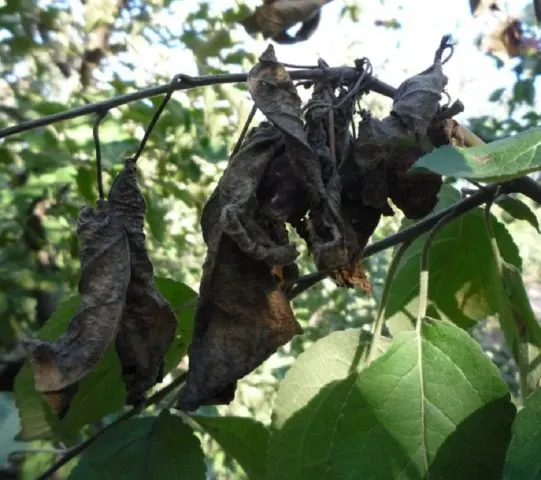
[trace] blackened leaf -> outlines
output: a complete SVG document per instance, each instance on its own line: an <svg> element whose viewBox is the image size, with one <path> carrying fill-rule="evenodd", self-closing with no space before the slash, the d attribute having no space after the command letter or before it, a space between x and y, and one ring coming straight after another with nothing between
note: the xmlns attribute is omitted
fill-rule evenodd
<svg viewBox="0 0 541 480"><path fill-rule="evenodd" d="M301 117L301 100L286 70L276 59L273 46L269 45L267 49L261 56L258 63L250 70L248 77L248 85L250 93L256 105L265 115L283 134L290 159L292 159L295 173L309 189L311 203L316 205L325 199L325 189L316 155L308 142Z"/></svg>
<svg viewBox="0 0 541 480"><path fill-rule="evenodd" d="M206 467L200 442L189 426L184 423L180 417L171 414L164 409L159 416L132 419L118 424L108 430L84 452L78 464L72 471L69 478L75 480L93 480L97 478L103 480L136 479L200 480L206 479Z"/></svg>
<svg viewBox="0 0 541 480"><path fill-rule="evenodd" d="M211 400L223 398L221 403L232 401L231 384L249 373L301 330L285 297L278 287L268 266L244 254L228 236L223 235L219 247L212 272L204 272L199 301L196 311L194 335L189 349L190 365L187 381L179 399L179 409L193 410ZM224 389L227 393L223 399Z"/></svg>
<svg viewBox="0 0 541 480"><path fill-rule="evenodd" d="M330 175L325 183L323 169L318 156L307 136L301 117L301 101L293 84L286 70L276 59L273 47L271 44L261 56L258 63L249 71L248 84L251 95L256 105L283 134L286 150L293 172L305 191L311 212L307 232L310 237L310 246L319 269L332 269L345 264L347 260L343 238L343 227L338 206L340 189L338 175ZM317 137L317 147L321 148L326 139L320 135L321 124L319 120L314 124L313 132ZM324 154L330 155L330 151Z"/></svg>
<svg viewBox="0 0 541 480"><path fill-rule="evenodd" d="M241 22L249 34L261 32L265 38L272 37L300 22L306 22L317 14L322 5L332 0L323 1L319 0L273 0L264 2L264 4L256 9L254 13Z"/></svg>
<svg viewBox="0 0 541 480"><path fill-rule="evenodd" d="M146 390L162 380L164 357L175 337L176 321L174 312L157 288L153 275L153 267L146 250L144 229L145 201L138 185L135 166L132 161L128 160L112 186L109 198L112 211L118 220L125 228L129 243L131 271L125 306L116 340L116 348L122 367L123 378L128 392L127 404L136 404L142 402Z"/></svg>
<svg viewBox="0 0 541 480"><path fill-rule="evenodd" d="M217 248L217 242L222 231L233 239L244 252L254 258L265 261L270 265L283 265L291 263L298 254L292 245L279 243L272 238L256 216L258 211L257 190L263 180L269 164L278 150L283 147L280 132L267 123L263 123L252 131L237 154L232 157L219 183L217 190L210 202L219 202L220 209L205 209L213 218L203 215L207 220L203 226L204 236L208 235L211 240L207 241L211 252Z"/></svg>
<svg viewBox="0 0 541 480"><path fill-rule="evenodd" d="M78 382L95 367L116 334L124 305L130 273L128 242L122 226L111 212L107 202L99 202L96 210L85 207L79 216L77 233L80 239L81 278L79 284L81 304L77 312L70 322L67 330L56 342L44 342L35 340L26 342L26 346L29 350L36 388L40 392L57 392ZM69 403L68 399L61 401L55 393L54 400L59 406ZM65 395L71 398L71 391Z"/></svg>
<svg viewBox="0 0 541 480"><path fill-rule="evenodd" d="M399 117L409 131L419 135L425 135L429 125L432 121L438 109L441 98L441 94L447 83L447 77L443 74L441 61L436 60L433 65L426 70L415 76L404 81L398 88L395 94L393 105L393 114ZM440 46L436 55L441 54L442 47Z"/></svg>
<svg viewBox="0 0 541 480"><path fill-rule="evenodd" d="M121 377L121 369L112 341L107 351L96 367L78 384L78 390L71 403L70 408L65 417L59 420L51 411L50 407L35 389L30 366L26 363L17 376L15 384L15 399L21 423L21 430L19 437L23 440L32 440L40 438L61 438L65 442L82 427L120 410L125 403L126 393ZM157 277L156 282L161 292L174 309L178 320L177 332L174 341L166 355L164 373L168 373L175 369L187 351L192 335L196 293L183 283L167 278ZM54 340L66 329L70 319L78 309L80 302L80 296L72 296L62 301L58 308L38 334L40 340Z"/></svg>

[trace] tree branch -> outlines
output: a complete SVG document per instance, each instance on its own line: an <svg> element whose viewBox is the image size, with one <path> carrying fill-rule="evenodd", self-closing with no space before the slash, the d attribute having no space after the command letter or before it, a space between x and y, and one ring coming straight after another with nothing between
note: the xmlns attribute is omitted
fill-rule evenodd
<svg viewBox="0 0 541 480"><path fill-rule="evenodd" d="M124 104L167 93L171 86L167 83L156 87L150 87L128 94L117 96L105 101L93 103L15 125L0 130L0 139L5 137L66 120L109 110ZM305 70L288 71L290 76L293 80L316 80L323 78L339 81L351 81L358 78L362 71L353 67L336 67L323 70L319 68ZM247 72L237 74L225 74L194 77L186 75L181 75L180 80L174 88L175 91L184 90L205 86L233 83L242 83L247 81ZM396 89L375 78L371 77L368 83L370 90L388 97L393 97Z"/></svg>
<svg viewBox="0 0 541 480"><path fill-rule="evenodd" d="M364 259L406 241L411 241L430 230L443 218L450 214L461 215L491 200L499 187L501 193L523 193L537 202L541 203L541 186L527 176L506 182L489 185L461 201L408 227L380 241L374 243L366 247L363 254ZM293 299L316 284L323 279L329 276L330 272L315 272L299 278L287 298Z"/></svg>

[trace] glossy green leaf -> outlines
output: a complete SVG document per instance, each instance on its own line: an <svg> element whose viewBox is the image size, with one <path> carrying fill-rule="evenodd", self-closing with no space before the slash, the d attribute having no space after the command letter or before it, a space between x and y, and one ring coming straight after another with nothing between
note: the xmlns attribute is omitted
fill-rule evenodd
<svg viewBox="0 0 541 480"><path fill-rule="evenodd" d="M489 239L485 226L483 209L475 209L444 226L436 235L430 249L429 274L429 315L449 320L466 329L497 310L495 295L496 288L494 282L496 273ZM391 284L385 308L386 323L393 334L406 329L412 329L416 318L418 303L420 264L421 255L428 233L415 240L404 254ZM499 247L504 259L521 268L521 259L517 248L510 235L502 224L495 222L494 228ZM441 190L435 211L440 211L461 200L459 192L446 184ZM403 226L411 224L408 220Z"/></svg>
<svg viewBox="0 0 541 480"><path fill-rule="evenodd" d="M263 424L250 418L244 417L235 417L229 416L225 417L205 416L196 415L191 417L194 420L219 444L228 455L235 459L244 470L250 480L263 480L265 473L265 459L267 451L269 438L269 430Z"/></svg>
<svg viewBox="0 0 541 480"><path fill-rule="evenodd" d="M15 391L16 401L21 422L21 431L18 437L24 440L40 438L50 438L54 433L66 435L72 434L82 427L120 409L124 404L126 395L122 381L117 357L112 344L94 370L87 375L81 382L67 414L61 421L57 419L41 395L35 391L32 375L29 365L25 364L16 378ZM155 278L158 288L174 309L177 316L177 331L172 344L165 358L165 373L169 372L177 366L187 351L191 337L193 326L193 312L196 293L184 284L167 278ZM73 296L63 302L39 333L40 338L46 340L54 340L65 330L70 319L78 307L79 297Z"/></svg>
<svg viewBox="0 0 541 480"><path fill-rule="evenodd" d="M541 128L533 128L509 137L486 144L467 148L463 148L448 146L441 147L422 157L414 164L413 169L425 168L442 175L479 181L498 182L519 177L531 172L541 169Z"/></svg>
<svg viewBox="0 0 541 480"><path fill-rule="evenodd" d="M496 368L467 333L447 322L424 323L421 336L415 332L404 332L397 336L386 352L361 372L356 361L362 356L362 344L333 344L324 338L300 356L281 383L275 405L266 477L268 480L280 478L281 480L308 478L312 480L329 478L368 478L371 480L445 478L446 480L500 478L515 408L510 401L510 395ZM320 346L327 341L328 348Z"/></svg>
<svg viewBox="0 0 541 480"><path fill-rule="evenodd" d="M512 428L512 436L506 456L503 476L503 480L539 480L541 473L541 430L539 427L539 420L541 417L541 390L536 390L526 401L523 409L518 413Z"/></svg>
<svg viewBox="0 0 541 480"><path fill-rule="evenodd" d="M501 208L509 215L518 220L525 220L540 233L539 223L535 214L529 206L522 201L520 199L508 196L504 196L497 200L496 204Z"/></svg>
<svg viewBox="0 0 541 480"><path fill-rule="evenodd" d="M78 480L110 480L155 479L204 480L206 476L206 467L200 442L189 427L179 417L164 410L159 416L133 419L122 422L108 430L82 454L80 461L70 474L69 479Z"/></svg>

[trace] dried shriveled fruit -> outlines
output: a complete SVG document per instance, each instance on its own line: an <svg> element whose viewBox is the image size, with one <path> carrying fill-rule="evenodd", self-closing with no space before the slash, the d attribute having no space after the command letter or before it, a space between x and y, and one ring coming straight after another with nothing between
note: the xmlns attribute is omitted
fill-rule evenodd
<svg viewBox="0 0 541 480"><path fill-rule="evenodd" d="M96 209L86 207L82 209L78 221L77 233L80 243L81 278L79 284L81 303L68 328L55 342L27 341L25 345L29 352L36 390L49 395L48 400L59 413L65 413L70 401L76 390L76 384L95 367L117 332L124 305L130 274L130 264L127 238L122 225L112 212L108 203L100 200Z"/></svg>
<svg viewBox="0 0 541 480"><path fill-rule="evenodd" d="M113 213L123 225L129 242L131 274L126 297L126 303L115 344L117 353L122 367L122 373L128 394L127 404L137 404L144 400L146 390L162 380L164 356L168 350L174 338L176 327L176 318L173 310L158 290L153 275L153 267L145 247L144 219L146 208L144 199L138 185L135 165L129 159L125 164L124 170L116 178L109 195L109 202Z"/></svg>

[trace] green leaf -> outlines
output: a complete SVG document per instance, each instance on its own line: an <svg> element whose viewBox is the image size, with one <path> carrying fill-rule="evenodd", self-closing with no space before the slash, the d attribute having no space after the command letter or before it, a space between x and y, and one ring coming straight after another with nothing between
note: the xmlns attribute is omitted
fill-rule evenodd
<svg viewBox="0 0 541 480"><path fill-rule="evenodd" d="M541 234L538 219L532 209L522 201L516 198L508 196L504 196L497 200L496 204L508 214L516 219L526 221Z"/></svg>
<svg viewBox="0 0 541 480"><path fill-rule="evenodd" d="M500 88L494 91L493 91L489 97L489 102L496 102L500 100L502 96L505 91L505 88Z"/></svg>
<svg viewBox="0 0 541 480"><path fill-rule="evenodd" d="M499 182L519 177L531 172L541 169L541 152L539 148L541 141L541 128L533 128L517 134L513 136L482 145L466 148L443 146L420 158L411 169L426 168L438 174L479 181L492 182Z"/></svg>
<svg viewBox="0 0 541 480"><path fill-rule="evenodd" d="M78 169L76 179L77 185L80 193L84 198L84 199L92 204L96 202L98 196L97 187L97 183L95 173L95 169L89 166L83 166Z"/></svg>
<svg viewBox="0 0 541 480"><path fill-rule="evenodd" d="M206 478L206 467L200 443L194 433L179 417L164 410L158 417L137 418L122 422L108 430L82 454L81 459L68 478L76 480L94 480L98 478L102 480L129 480L139 478L143 479L194 480Z"/></svg>
<svg viewBox="0 0 541 480"><path fill-rule="evenodd" d="M437 233L430 248L429 281L429 315L451 321L464 328L469 328L479 320L498 310L494 296L496 291L494 261L491 250L490 240L486 231L482 209L476 209L447 224ZM421 255L428 233L415 240L404 254L390 286L384 314L387 326L393 334L406 329L412 329L416 318L418 304L420 263ZM510 235L502 224L496 222L494 226L497 241L503 256L509 262L521 268L521 259L517 248ZM444 185L439 195L439 201L435 209L436 213L459 201L461 197L459 192L448 185ZM412 223L404 222L404 226Z"/></svg>
<svg viewBox="0 0 541 480"><path fill-rule="evenodd" d="M540 478L541 466L541 430L539 427L539 420L541 417L541 390L536 390L526 401L523 409L519 411L512 428L512 438L506 456L503 476L503 480L537 480Z"/></svg>
<svg viewBox="0 0 541 480"><path fill-rule="evenodd" d="M322 460L330 443L341 407L348 390L348 379L365 367L365 359L372 335L361 329L349 329L344 331L333 332L317 342L299 356L280 385L275 403L267 463L266 478L270 480L276 478L312 478L308 465L304 469L301 464L301 456L309 463L312 458ZM312 420L317 421L318 427L310 432ZM298 467L298 476L293 470ZM342 387L335 389L338 384Z"/></svg>
<svg viewBox="0 0 541 480"><path fill-rule="evenodd" d="M250 418L242 417L216 417L195 415L190 417L197 422L223 449L227 454L235 459L244 470L250 480L263 480L265 473L265 459L268 446L269 436L269 430L262 424Z"/></svg>
<svg viewBox="0 0 541 480"><path fill-rule="evenodd" d="M518 367L521 392L521 397L525 398L530 392L538 388L541 375L541 366L534 367L534 364L541 353L541 327L534 314L520 271L515 266L503 260L496 241L493 237L493 222L485 220L488 235L491 241L491 250L493 255L495 272L494 278L496 283L495 299L501 328Z"/></svg>
<svg viewBox="0 0 541 480"><path fill-rule="evenodd" d="M24 444L16 441L14 439L19 428L19 422L16 409L14 405L10 394L4 392L0 392L0 430L2 434L0 437L0 465L2 465L6 462L7 458L12 451L24 449Z"/></svg>
<svg viewBox="0 0 541 480"><path fill-rule="evenodd" d="M17 376L14 384L15 401L19 414L21 429L18 438L22 440L29 440L52 437L55 433L59 436L61 430L59 422L41 395L35 390L30 366L26 362ZM69 319L76 311L80 302L79 296L72 296L62 302L39 333L39 338L43 340L54 340L64 331Z"/></svg>
<svg viewBox="0 0 541 480"><path fill-rule="evenodd" d="M110 345L107 351L94 370L87 375L81 382L67 414L62 420L57 419L40 393L35 390L31 370L28 364L25 364L17 376L15 386L15 396L21 422L20 439L25 440L50 438L57 435L69 436L85 425L98 420L109 414L118 410L124 405L126 395L114 346ZM177 316L177 330L172 345L166 355L164 372L168 373L177 366L187 351L192 334L194 301L197 293L182 283L166 278L155 278L158 288L174 309ZM64 332L69 322L79 305L79 296L73 296L63 302L40 331L38 337L44 340L54 340Z"/></svg>
<svg viewBox="0 0 541 480"><path fill-rule="evenodd" d="M415 332L404 332L397 336L386 352L360 373L357 361L362 354L363 344L329 343L328 348L321 348L322 340L302 354L281 383L276 400L267 466L267 479L292 479L365 478L373 480L433 478L451 480L500 478L515 410L506 386L496 368L467 333L446 321L422 325L422 337Z"/></svg>
<svg viewBox="0 0 541 480"><path fill-rule="evenodd" d="M145 199L147 207L146 219L152 235L159 243L164 241L166 226L167 224L165 218L167 211L160 203L160 201L156 196L151 193L145 194Z"/></svg>

